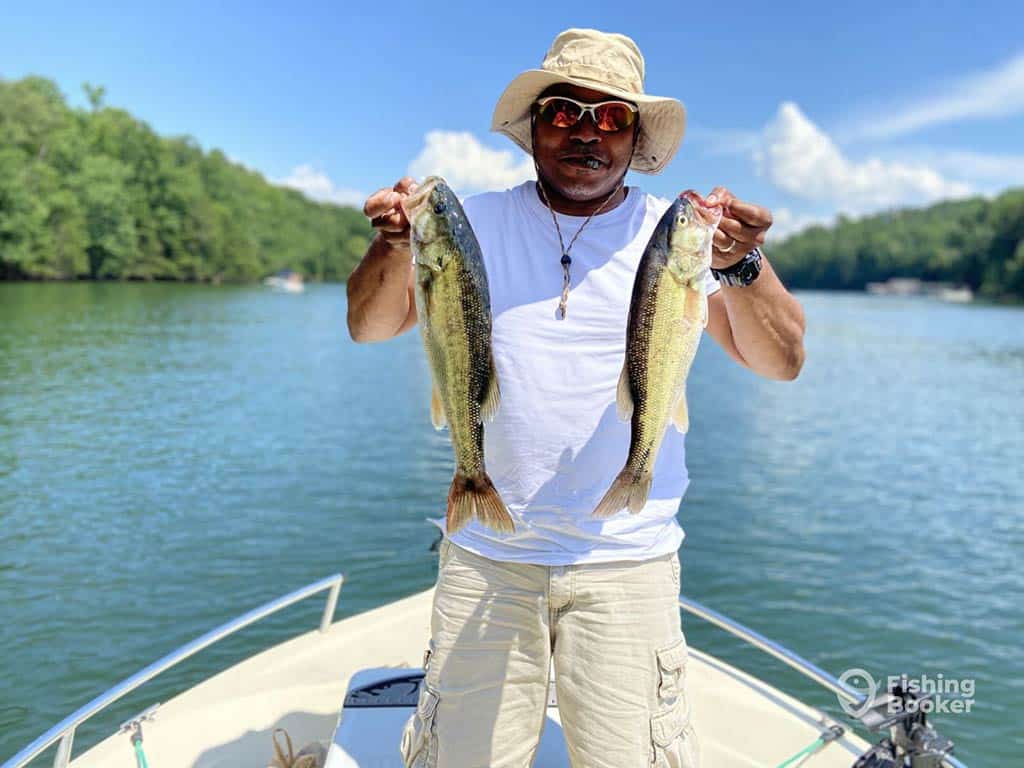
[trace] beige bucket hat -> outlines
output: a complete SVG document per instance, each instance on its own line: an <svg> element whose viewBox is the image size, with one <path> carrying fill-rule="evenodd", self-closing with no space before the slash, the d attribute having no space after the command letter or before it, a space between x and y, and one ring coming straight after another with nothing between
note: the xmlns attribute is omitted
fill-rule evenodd
<svg viewBox="0 0 1024 768"><path fill-rule="evenodd" d="M589 29L569 29L557 35L540 68L528 70L514 79L498 100L492 119L491 130L508 136L528 154L532 154L530 115L532 104L545 89L553 84L566 83L600 91L636 104L639 109L640 132L630 169L649 174L659 173L675 155L684 134L686 114L683 104L676 99L645 94L643 88L645 66L643 57L634 41L625 35Z"/></svg>

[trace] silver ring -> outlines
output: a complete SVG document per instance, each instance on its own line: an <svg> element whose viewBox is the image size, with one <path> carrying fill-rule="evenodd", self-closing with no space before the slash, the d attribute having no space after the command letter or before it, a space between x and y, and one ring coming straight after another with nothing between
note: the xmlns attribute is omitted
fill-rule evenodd
<svg viewBox="0 0 1024 768"><path fill-rule="evenodd" d="M724 249L720 249L721 254L722 253L726 253L730 252L734 248L737 243L736 239L732 239L732 241L729 247Z"/></svg>

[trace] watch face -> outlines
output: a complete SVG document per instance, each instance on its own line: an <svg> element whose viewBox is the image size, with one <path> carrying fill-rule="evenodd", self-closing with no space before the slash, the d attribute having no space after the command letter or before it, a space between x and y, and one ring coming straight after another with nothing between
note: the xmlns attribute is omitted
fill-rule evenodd
<svg viewBox="0 0 1024 768"><path fill-rule="evenodd" d="M713 274L722 283L732 286L745 286L751 284L758 276L761 270L761 253L756 247L738 263L724 270L718 270L712 269Z"/></svg>

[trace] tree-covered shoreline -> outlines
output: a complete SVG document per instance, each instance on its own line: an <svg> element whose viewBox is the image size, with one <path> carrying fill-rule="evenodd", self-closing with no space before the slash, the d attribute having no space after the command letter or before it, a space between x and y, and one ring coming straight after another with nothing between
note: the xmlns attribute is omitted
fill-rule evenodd
<svg viewBox="0 0 1024 768"><path fill-rule="evenodd" d="M843 217L832 227L815 226L768 248L774 266L789 288L863 290L868 282L883 282L891 278L912 278L967 286L983 300L1024 302L1024 188L1010 189L991 199L979 197L938 203L926 208L891 211L854 220Z"/></svg>
<svg viewBox="0 0 1024 768"><path fill-rule="evenodd" d="M295 270L311 281L344 281L361 258L373 233L364 216L355 209L310 201L297 191L272 185L260 174L231 161L219 149L205 152L190 137L162 137L126 111L103 106L103 88L84 85L91 109L72 109L53 82L37 76L15 81L0 80L0 280L128 280L214 283L254 281L283 269ZM1024 302L1024 188L1008 190L997 197L947 201L925 208L892 211L854 220L842 216L833 227L815 226L768 247L772 263L789 288L863 290L867 283L903 277L965 285L982 299Z"/></svg>
<svg viewBox="0 0 1024 768"><path fill-rule="evenodd" d="M37 76L15 81L0 80L0 280L157 280L212 283L253 281L283 269L291 269L312 280L345 280L365 251L372 233L365 216L353 209L310 201L297 191L269 184L262 175L230 161L220 150L205 152L189 137L163 137L125 111L102 106L103 88L85 87L92 109L70 109L54 82Z"/></svg>

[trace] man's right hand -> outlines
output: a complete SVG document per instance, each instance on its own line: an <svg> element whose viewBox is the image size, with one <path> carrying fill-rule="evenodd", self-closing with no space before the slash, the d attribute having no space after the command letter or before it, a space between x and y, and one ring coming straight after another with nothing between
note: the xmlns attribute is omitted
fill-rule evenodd
<svg viewBox="0 0 1024 768"><path fill-rule="evenodd" d="M409 247L409 232L410 226L401 205L402 200L415 192L418 186L412 177L401 178L392 188L383 188L372 194L365 202L363 212L370 220L379 237L392 247Z"/></svg>
<svg viewBox="0 0 1024 768"><path fill-rule="evenodd" d="M418 185L410 176L400 179L392 188L384 188L371 195L364 204L363 211L378 234L371 242L366 253L347 280L348 309L347 313L350 336L356 341L378 341L391 338L413 327L417 320L415 301L415 277L410 250L410 225L401 206L402 201L416 191Z"/></svg>

